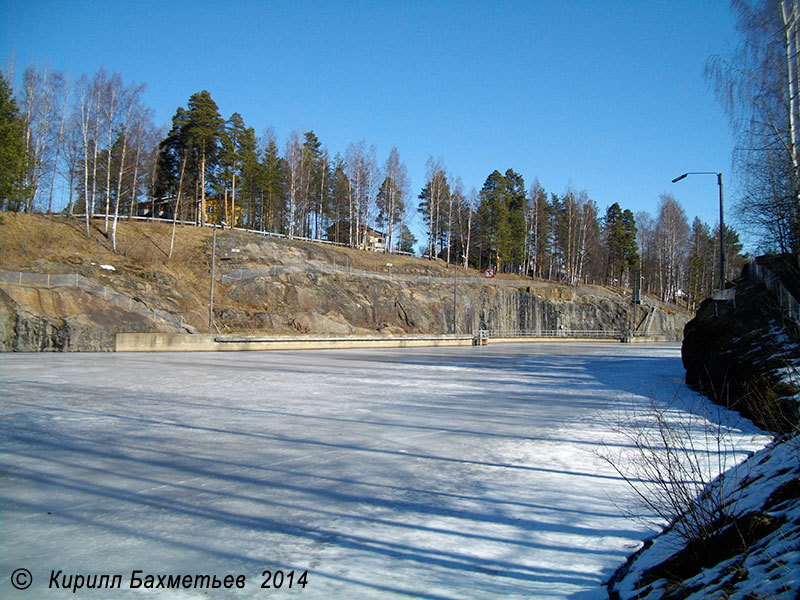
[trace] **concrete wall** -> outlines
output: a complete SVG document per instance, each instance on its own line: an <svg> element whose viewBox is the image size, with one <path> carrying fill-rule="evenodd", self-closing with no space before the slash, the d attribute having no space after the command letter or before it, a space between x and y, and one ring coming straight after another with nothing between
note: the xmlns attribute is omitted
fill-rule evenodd
<svg viewBox="0 0 800 600"><path fill-rule="evenodd" d="M466 346L470 346L474 343L472 336L343 336L339 337L317 336L279 336L257 335L221 334L138 333L118 333L116 337L115 350L119 352L161 352L180 351L184 352L270 350L327 349L356 348L401 347Z"/></svg>

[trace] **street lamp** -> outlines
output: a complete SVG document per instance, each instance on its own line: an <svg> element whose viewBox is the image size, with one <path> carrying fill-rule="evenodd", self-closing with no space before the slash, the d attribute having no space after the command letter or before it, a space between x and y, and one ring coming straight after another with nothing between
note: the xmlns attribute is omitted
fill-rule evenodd
<svg viewBox="0 0 800 600"><path fill-rule="evenodd" d="M720 244L720 290L724 290L725 280L725 262L724 239L723 195L723 181L721 172L687 172L673 179L671 183L675 183L685 178L689 175L716 175L719 189L719 218L720 226L719 230Z"/></svg>

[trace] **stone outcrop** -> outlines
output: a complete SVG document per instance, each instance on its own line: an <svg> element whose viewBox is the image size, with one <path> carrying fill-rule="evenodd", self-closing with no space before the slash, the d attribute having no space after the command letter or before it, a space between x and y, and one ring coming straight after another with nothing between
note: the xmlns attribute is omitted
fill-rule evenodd
<svg viewBox="0 0 800 600"><path fill-rule="evenodd" d="M781 432L793 429L798 421L798 368L800 364L800 342L796 324L789 319L771 291L759 279L751 278L746 268L741 277L734 282L735 299L724 301L707 300L699 307L695 318L685 326L682 354L687 383L721 404L737 410L767 430Z"/></svg>
<svg viewBox="0 0 800 600"><path fill-rule="evenodd" d="M124 310L114 304L100 300L82 290L74 288L51 289L8 285L0 289L0 331L2 335L0 349L7 351L106 351L113 348L114 335L120 331L147 331L158 330L159 324L138 313Z"/></svg>
<svg viewBox="0 0 800 600"><path fill-rule="evenodd" d="M649 331L677 341L689 315L668 306L632 305L628 297L615 291L593 286L576 287L509 276L488 282L473 271L457 274L442 262L392 256L305 242L266 238L238 232L226 232L217 236L214 320L219 332L262 332L284 334L424 334L450 334L460 334L472 334L481 329L500 331L587 330L621 332L648 319ZM193 252L191 268L178 279L181 265L119 259L116 269L74 255L67 264L38 260L25 266L26 273L0 271L0 348L9 351L112 351L115 333L208 331L208 264L203 264L205 247ZM56 273L71 273L66 282Z"/></svg>
<svg viewBox="0 0 800 600"><path fill-rule="evenodd" d="M288 246L282 242L267 239L255 242L235 235L221 241L219 250L227 301L241 307L238 311L217 310L218 322L232 329L284 329L304 333L363 333L380 331L390 333L472 333L482 329L511 331L574 330L624 331L631 323L638 324L652 307L631 305L628 298L601 288L589 286L575 287L530 280L487 282L474 277L454 276L452 268L433 276L406 268L401 272L359 270L350 268L333 250L309 245ZM651 331L679 341L688 314L662 305L653 312Z"/></svg>

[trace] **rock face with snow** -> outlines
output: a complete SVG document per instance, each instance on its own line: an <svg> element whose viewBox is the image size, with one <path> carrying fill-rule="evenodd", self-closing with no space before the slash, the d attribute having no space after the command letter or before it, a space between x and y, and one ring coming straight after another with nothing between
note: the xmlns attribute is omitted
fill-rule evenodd
<svg viewBox="0 0 800 600"><path fill-rule="evenodd" d="M786 297L779 303L773 281L767 287L760 271L749 267L735 283L735 299L726 302L705 301L694 320L687 324L682 350L687 382L719 403L734 408L777 436L776 441L710 483L699 498L718 498L715 514L707 516L707 533L701 536L681 535L681 527L673 525L651 540L617 572L608 587L612 600L697 600L710 598L752 600L761 598L794 599L800 597L800 440L798 410L800 403L800 383L797 376L800 365L800 326L786 310ZM781 293L796 288L800 280L793 277L787 286L781 286Z"/></svg>
<svg viewBox="0 0 800 600"><path fill-rule="evenodd" d="M724 302L707 300L702 304L695 318L685 326L682 353L687 383L721 404L737 410L767 430L781 432L792 431L798 425L797 395L800 382L797 377L800 360L800 325L793 324L772 292L758 279L749 275L746 268L743 274L735 283L735 299Z"/></svg>

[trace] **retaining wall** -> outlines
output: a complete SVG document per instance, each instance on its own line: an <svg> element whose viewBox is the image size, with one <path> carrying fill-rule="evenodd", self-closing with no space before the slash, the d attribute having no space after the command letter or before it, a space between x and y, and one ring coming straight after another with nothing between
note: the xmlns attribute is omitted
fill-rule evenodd
<svg viewBox="0 0 800 600"><path fill-rule="evenodd" d="M135 333L120 333L116 335L115 352L163 352L246 351L361 348L398 347L472 346L473 336L345 336L339 337L317 336L279 336L224 334Z"/></svg>

